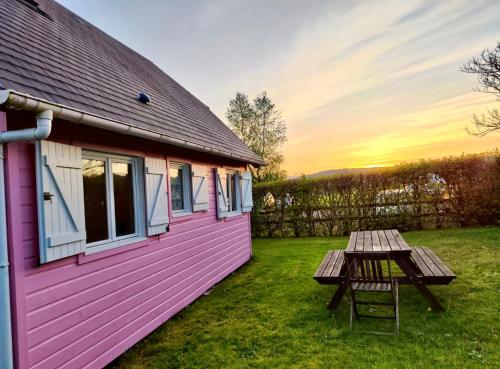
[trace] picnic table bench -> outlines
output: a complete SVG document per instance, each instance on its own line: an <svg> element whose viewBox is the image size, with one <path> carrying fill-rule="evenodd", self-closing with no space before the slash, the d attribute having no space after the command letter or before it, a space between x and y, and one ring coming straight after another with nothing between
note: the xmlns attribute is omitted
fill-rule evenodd
<svg viewBox="0 0 500 369"><path fill-rule="evenodd" d="M378 230L370 231L352 232L346 250L329 250L318 267L313 278L321 284L338 284L339 286L328 307L335 310L348 288L346 277L345 253L373 253L388 252L391 259L395 261L404 274L395 276L400 284L413 284L435 310L443 310L441 305L428 289L426 285L448 285L456 276L435 254L432 250L426 247L410 247L402 237L397 230Z"/></svg>

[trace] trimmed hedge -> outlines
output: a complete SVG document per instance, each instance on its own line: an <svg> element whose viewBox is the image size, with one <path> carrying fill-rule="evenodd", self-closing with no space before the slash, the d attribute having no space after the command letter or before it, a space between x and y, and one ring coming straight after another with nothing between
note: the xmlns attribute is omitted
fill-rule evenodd
<svg viewBox="0 0 500 369"><path fill-rule="evenodd" d="M345 235L352 231L361 230L396 228L402 231L432 228L496 225L500 225L500 154L498 150L492 153L423 161L417 163L407 164L364 174L346 174L314 179L300 179L254 186L254 210L252 214L252 233L254 237L287 237Z"/></svg>

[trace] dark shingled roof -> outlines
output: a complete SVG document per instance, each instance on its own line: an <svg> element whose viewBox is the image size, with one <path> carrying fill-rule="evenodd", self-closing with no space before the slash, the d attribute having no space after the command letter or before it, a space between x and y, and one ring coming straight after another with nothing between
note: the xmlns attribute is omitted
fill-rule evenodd
<svg viewBox="0 0 500 369"><path fill-rule="evenodd" d="M0 89L10 89L80 110L112 119L170 137L217 150L225 156L232 156L244 162L262 164L262 159L251 150L219 119L200 101L151 62L52 0L38 0L38 10L28 5L33 1L19 0L0 0ZM146 92L152 101L146 105L136 100L140 90Z"/></svg>

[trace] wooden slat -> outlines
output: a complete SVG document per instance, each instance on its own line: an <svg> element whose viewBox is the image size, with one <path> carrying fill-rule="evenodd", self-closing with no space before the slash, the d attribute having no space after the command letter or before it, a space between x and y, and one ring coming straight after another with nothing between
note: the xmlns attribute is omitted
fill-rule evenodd
<svg viewBox="0 0 500 369"><path fill-rule="evenodd" d="M380 281L383 281L384 277L383 276L383 271L381 261L382 260L378 259L376 260L377 270L377 274Z"/></svg>
<svg viewBox="0 0 500 369"><path fill-rule="evenodd" d="M448 276L455 276L455 274L437 257L432 250L426 247L422 247L422 251L425 252L425 253L440 270L443 275Z"/></svg>
<svg viewBox="0 0 500 369"><path fill-rule="evenodd" d="M371 264L372 276L373 279L378 281L378 272L376 262L375 260L371 260Z"/></svg>
<svg viewBox="0 0 500 369"><path fill-rule="evenodd" d="M382 249L379 237L378 231L372 231L371 234L372 239L372 243L373 251L382 251Z"/></svg>
<svg viewBox="0 0 500 369"><path fill-rule="evenodd" d="M329 250L323 259L316 271L315 276L322 276L323 273L330 260L334 253L334 250Z"/></svg>
<svg viewBox="0 0 500 369"><path fill-rule="evenodd" d="M433 272L429 269L417 250L419 248L413 248L412 253L411 255L415 263L418 267L424 276L433 276Z"/></svg>
<svg viewBox="0 0 500 369"><path fill-rule="evenodd" d="M353 289L359 291L380 291L382 292L391 290L391 286L390 283L375 283L357 282L353 282L352 285Z"/></svg>
<svg viewBox="0 0 500 369"><path fill-rule="evenodd" d="M334 284L341 283L344 279L342 272L344 264L344 250L329 250L325 256L322 262L315 273L314 277L319 283L324 284Z"/></svg>
<svg viewBox="0 0 500 369"><path fill-rule="evenodd" d="M326 277L332 277L333 275L332 273L336 263L339 257L340 253L342 253L343 252L339 250L335 250L332 256L332 257L328 263L328 264L323 273L323 276Z"/></svg>
<svg viewBox="0 0 500 369"><path fill-rule="evenodd" d="M381 245L382 251L390 251L390 246L384 231L382 230L378 230L380 231L377 231L379 238L380 243Z"/></svg>
<svg viewBox="0 0 500 369"><path fill-rule="evenodd" d="M436 265L433 261L425 252L422 248L416 248L416 250L421 257L424 262L431 271L434 276L444 276L444 274Z"/></svg>
<svg viewBox="0 0 500 369"><path fill-rule="evenodd" d="M360 231L359 233L358 231L356 242L355 251L363 251L364 237L364 231Z"/></svg>
<svg viewBox="0 0 500 369"><path fill-rule="evenodd" d="M368 251L373 251L372 244L371 231L365 231L364 234L364 244L363 251L367 252Z"/></svg>
<svg viewBox="0 0 500 369"><path fill-rule="evenodd" d="M360 260L359 266L358 266L359 268L358 269L361 274L361 279L365 280L366 278L365 266L363 260Z"/></svg>
<svg viewBox="0 0 500 369"><path fill-rule="evenodd" d="M350 251L355 249L356 244L356 240L358 233L359 232L351 232L350 237L348 244L347 249L348 250Z"/></svg>
<svg viewBox="0 0 500 369"><path fill-rule="evenodd" d="M392 230L390 231L394 237L396 241L399 245L402 251L403 250L411 250L410 246L408 245L401 235L398 230Z"/></svg>
<svg viewBox="0 0 500 369"><path fill-rule="evenodd" d="M363 261L365 276L366 280L370 280L371 279L370 272L370 267L369 262L370 261L367 260Z"/></svg>
<svg viewBox="0 0 500 369"><path fill-rule="evenodd" d="M331 274L332 277L336 277L340 276L340 274L342 267L344 263L344 252L340 251L337 257L337 260Z"/></svg>
<svg viewBox="0 0 500 369"><path fill-rule="evenodd" d="M393 232L392 234L391 230L384 230L384 232L386 236L389 243L390 250L393 251L400 251L401 249L398 243L394 237Z"/></svg>

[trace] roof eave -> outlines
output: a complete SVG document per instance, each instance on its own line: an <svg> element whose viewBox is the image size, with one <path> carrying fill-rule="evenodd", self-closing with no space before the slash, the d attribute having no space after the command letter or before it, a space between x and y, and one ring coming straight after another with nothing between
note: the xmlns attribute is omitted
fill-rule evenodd
<svg viewBox="0 0 500 369"><path fill-rule="evenodd" d="M138 137L168 144L231 159L258 166L266 165L264 161L256 155L254 157L237 155L225 152L210 146L197 144L186 140L179 139L155 132L126 123L53 102L16 91L8 89L6 90L0 90L0 105L10 109L22 110L37 113L48 110L52 111L55 118L61 119L71 122L108 130L122 134Z"/></svg>

